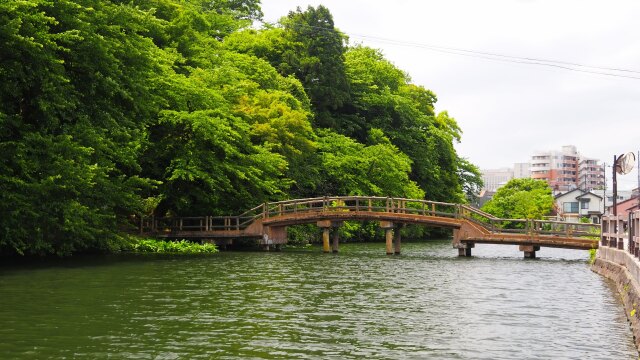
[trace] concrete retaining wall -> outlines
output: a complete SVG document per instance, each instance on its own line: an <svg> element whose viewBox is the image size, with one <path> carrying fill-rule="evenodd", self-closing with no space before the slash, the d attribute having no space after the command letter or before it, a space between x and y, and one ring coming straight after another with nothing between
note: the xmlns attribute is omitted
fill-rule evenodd
<svg viewBox="0 0 640 360"><path fill-rule="evenodd" d="M626 251L602 246L598 250L596 259L591 268L593 271L614 281L625 308L625 312L629 321L633 332L636 347L640 352L640 262L633 257Z"/></svg>

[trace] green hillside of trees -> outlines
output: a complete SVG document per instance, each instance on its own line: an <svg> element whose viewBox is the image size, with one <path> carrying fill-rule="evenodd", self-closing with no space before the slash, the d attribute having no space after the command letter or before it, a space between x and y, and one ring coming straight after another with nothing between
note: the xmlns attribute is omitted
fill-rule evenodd
<svg viewBox="0 0 640 360"><path fill-rule="evenodd" d="M336 28L329 10L323 7L293 10L278 23L256 30L250 26L263 15L258 0L12 0L0 2L0 224L0 254L69 254L81 251L117 251L132 215L234 215L263 202L298 197L330 195L379 195L461 202L481 184L478 169L456 153L453 144L460 140L461 130L447 111L435 112L436 94L411 82L409 76L383 57L381 51L358 45L349 47L347 37Z"/></svg>

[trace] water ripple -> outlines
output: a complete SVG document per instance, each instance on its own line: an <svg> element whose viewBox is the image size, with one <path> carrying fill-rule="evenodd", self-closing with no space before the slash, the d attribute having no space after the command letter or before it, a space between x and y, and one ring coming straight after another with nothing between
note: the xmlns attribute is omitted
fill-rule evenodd
<svg viewBox="0 0 640 360"><path fill-rule="evenodd" d="M384 256L383 244L344 244L339 255L324 255L317 249L279 253L222 253L211 257L161 258L148 257L101 259L69 266L5 269L0 274L0 354L9 359L56 358L173 359L188 358L253 359L357 359L361 358L532 359L634 359L638 356L622 309L609 283L588 269L585 252L542 249L540 260L524 261L516 247L479 246L471 259L456 257L448 242L405 244L402 256Z"/></svg>

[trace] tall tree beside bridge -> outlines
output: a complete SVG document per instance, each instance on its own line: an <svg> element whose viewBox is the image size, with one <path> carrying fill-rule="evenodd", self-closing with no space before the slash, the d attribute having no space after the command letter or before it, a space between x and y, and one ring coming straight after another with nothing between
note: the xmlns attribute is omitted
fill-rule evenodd
<svg viewBox="0 0 640 360"><path fill-rule="evenodd" d="M532 179L512 179L498 190L491 200L486 203L481 209L497 217L507 219L543 219L543 217L550 214L553 208L554 200L552 194L551 189L545 181Z"/></svg>

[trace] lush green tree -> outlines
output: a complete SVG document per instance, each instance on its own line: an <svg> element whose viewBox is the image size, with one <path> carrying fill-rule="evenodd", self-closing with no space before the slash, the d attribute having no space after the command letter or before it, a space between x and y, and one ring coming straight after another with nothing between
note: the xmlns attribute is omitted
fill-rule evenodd
<svg viewBox="0 0 640 360"><path fill-rule="evenodd" d="M378 128L383 130L394 144L412 160L412 168L410 178L424 190L428 199L442 201L465 201L463 186L474 187L465 181L479 181L479 173L466 171L460 167L468 164L460 161L453 144L461 139L461 130L454 119L445 111L435 115L434 106L437 97L430 91L423 87L411 84L408 75L394 66L377 50L361 46L356 46L349 49L346 55L346 71L351 91L351 102L340 109L340 114L336 116L340 125L339 131L363 142L370 128ZM464 178L457 176L462 173L469 175Z"/></svg>
<svg viewBox="0 0 640 360"><path fill-rule="evenodd" d="M48 253L67 254L77 250L114 248L119 240L116 230L126 223L127 216L137 212L142 203L140 191L153 183L139 177L140 169L137 159L144 138L145 120L157 111L156 98L150 91L161 77L164 69L153 42L142 34L141 28L157 26L152 19L131 6L99 1L34 0L0 2L0 47L12 50L0 52L0 146L5 152L0 164L0 207L3 215L0 219L0 251L4 253L44 254Z"/></svg>
<svg viewBox="0 0 640 360"><path fill-rule="evenodd" d="M304 12L299 8L295 11L291 11L287 17L282 20L285 29L293 44L301 44L301 51L287 59L293 62L291 66L293 73L302 83L311 101L315 115L315 126L322 128L335 126L331 113L343 104L349 99L348 83L345 75L344 50L345 36L335 28L333 18L329 10L321 5L316 8L309 6Z"/></svg>
<svg viewBox="0 0 640 360"><path fill-rule="evenodd" d="M468 202L475 205L478 196L484 184L481 175L480 169L475 165L471 163L465 158L458 158L458 177L460 178L464 193Z"/></svg>
<svg viewBox="0 0 640 360"><path fill-rule="evenodd" d="M161 201L156 212L161 215L169 213L183 216L209 214L219 215L239 213L249 207L266 201L280 199L290 183L284 177L288 165L283 157L273 153L261 146L253 145L250 140L250 128L246 123L221 110L204 110L191 112L166 111L162 113L159 126L153 128L151 135L154 146L148 156L156 162L159 170L164 173L160 190Z"/></svg>
<svg viewBox="0 0 640 360"><path fill-rule="evenodd" d="M336 29L330 12L324 6L293 11L278 24L258 31L247 27L262 16L258 0L29 0L0 2L0 48L12 50L0 52L0 149L5 153L0 163L0 254L68 254L75 251L116 249L123 242L118 230L126 230L132 214L185 215L237 213L261 202L291 197L326 195L369 195L414 197L457 202L477 187L477 168L457 156L452 144L460 139L461 130L447 112L434 113L435 95L427 89L411 84L408 75L386 60L379 51L359 46L347 49L345 36ZM374 230L356 226L351 233L371 237Z"/></svg>
<svg viewBox="0 0 640 360"><path fill-rule="evenodd" d="M541 219L552 211L554 202L551 189L545 181L532 179L512 179L498 190L491 200L486 203L481 209L497 217L507 219Z"/></svg>
<svg viewBox="0 0 640 360"><path fill-rule="evenodd" d="M318 146L322 163L319 173L318 187L316 193L327 195L367 195L390 196L412 198L423 198L424 192L408 177L411 170L411 160L389 141L378 128L372 131L371 137L375 139L376 143L368 146L357 142L350 138L327 130L319 130Z"/></svg>

